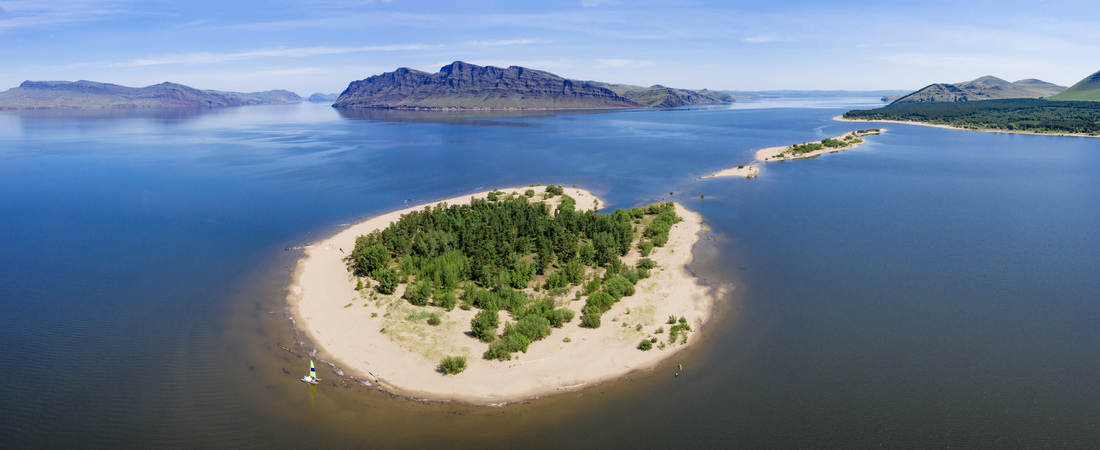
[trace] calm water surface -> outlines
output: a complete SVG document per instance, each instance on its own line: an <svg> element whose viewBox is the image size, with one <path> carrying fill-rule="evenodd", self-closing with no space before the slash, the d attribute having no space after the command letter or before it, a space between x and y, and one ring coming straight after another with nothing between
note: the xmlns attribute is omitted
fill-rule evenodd
<svg viewBox="0 0 1100 450"><path fill-rule="evenodd" d="M811 160L770 163L756 180L696 178L750 160L755 149L834 136L867 126L829 120L847 109L872 106L874 98L745 104L713 108L586 113L478 115L342 112L318 104L202 110L0 112L0 376L1 447L348 447L352 446L723 447L1095 447L1100 440L1100 276L1100 139L989 134L896 125L858 149ZM734 285L696 346L656 370L569 395L495 408L410 401L349 383L323 369L324 384L313 390L297 381L309 359L294 346L293 330L283 314L286 284L300 252L284 250L324 237L362 217L471 191L535 183L579 184L621 208L672 198L701 213L710 227L692 269L715 285Z"/></svg>

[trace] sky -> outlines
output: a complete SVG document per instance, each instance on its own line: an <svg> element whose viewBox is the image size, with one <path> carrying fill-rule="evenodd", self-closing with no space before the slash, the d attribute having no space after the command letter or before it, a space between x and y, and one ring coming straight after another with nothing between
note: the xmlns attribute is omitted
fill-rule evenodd
<svg viewBox="0 0 1100 450"><path fill-rule="evenodd" d="M839 90L916 89L938 82L961 82L990 74L1010 81L1033 78L1068 86L1100 69L1100 2L1071 0L993 1L873 1L481 0L269 0L265 1L203 0L0 0L0 92L27 80L89 80L138 87L169 81L198 88L242 92L285 89L304 95L341 92L353 81L403 67L432 72L454 61L503 67L514 65L548 71L567 78L649 86L655 84L681 88L731 90Z"/></svg>

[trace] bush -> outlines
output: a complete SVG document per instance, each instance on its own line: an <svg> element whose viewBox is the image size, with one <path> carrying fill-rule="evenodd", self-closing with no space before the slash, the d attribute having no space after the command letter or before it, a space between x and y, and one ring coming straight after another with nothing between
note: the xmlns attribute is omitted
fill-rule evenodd
<svg viewBox="0 0 1100 450"><path fill-rule="evenodd" d="M499 317L497 311L483 310L477 313L471 321L471 331L474 336L483 342L492 342L495 338L497 328L499 324Z"/></svg>
<svg viewBox="0 0 1100 450"><path fill-rule="evenodd" d="M493 341L484 355L485 359L511 360L511 353L518 351L525 352L531 342L527 337L519 333L514 332L504 336L500 339Z"/></svg>
<svg viewBox="0 0 1100 450"><path fill-rule="evenodd" d="M536 315L528 315L517 321L513 329L515 333L519 333L527 337L531 341L536 341L542 339L551 334L551 323L547 318ZM508 327L506 326L505 334L508 334Z"/></svg>
<svg viewBox="0 0 1100 450"><path fill-rule="evenodd" d="M547 185L545 191L553 196L560 195L564 194L564 190L562 187L554 185Z"/></svg>
<svg viewBox="0 0 1100 450"><path fill-rule="evenodd" d="M637 262L636 267L643 269L652 269L657 267L657 265L654 261L649 258L642 258Z"/></svg>
<svg viewBox="0 0 1100 450"><path fill-rule="evenodd" d="M612 295L603 291L590 294L586 302L585 311L590 307L597 308L594 310L601 314L611 309L616 300Z"/></svg>
<svg viewBox="0 0 1100 450"><path fill-rule="evenodd" d="M429 325L436 326L441 324L441 318L439 314L432 314L428 319L428 321L427 321Z"/></svg>
<svg viewBox="0 0 1100 450"><path fill-rule="evenodd" d="M378 282L377 291L382 294L389 295L394 293L399 283L399 276L395 268L389 268L387 269L381 270L374 272L374 277Z"/></svg>
<svg viewBox="0 0 1100 450"><path fill-rule="evenodd" d="M427 306L432 290L430 284L426 282L418 282L408 287L403 296L409 303L418 306Z"/></svg>
<svg viewBox="0 0 1100 450"><path fill-rule="evenodd" d="M445 374L452 374L452 375L460 373L466 369L467 363L465 356L450 356L443 358L439 366L439 371Z"/></svg>
<svg viewBox="0 0 1100 450"><path fill-rule="evenodd" d="M644 240L639 242L638 247L642 256L645 257L649 255L654 247L654 243L651 241L646 241Z"/></svg>
<svg viewBox="0 0 1100 450"><path fill-rule="evenodd" d="M644 351L648 351L652 348L653 344L649 339L644 339L639 343L638 348Z"/></svg>
<svg viewBox="0 0 1100 450"><path fill-rule="evenodd" d="M601 325L601 316L597 310L585 307L584 311L580 319L583 326L589 328L599 328Z"/></svg>
<svg viewBox="0 0 1100 450"><path fill-rule="evenodd" d="M561 308L551 311L546 317L554 328L561 328L566 323L571 322L575 315L573 310L566 308Z"/></svg>
<svg viewBox="0 0 1100 450"><path fill-rule="evenodd" d="M448 311L453 310L457 303L456 295L452 292L448 291L447 292L437 293L434 297L434 302L435 306L448 310Z"/></svg>
<svg viewBox="0 0 1100 450"><path fill-rule="evenodd" d="M614 276L604 281L603 291L609 294L617 301L626 296L632 296L635 292L635 287L629 280L621 276Z"/></svg>
<svg viewBox="0 0 1100 450"><path fill-rule="evenodd" d="M638 273L638 272L632 269L627 269L622 272L621 276L627 280L633 285L637 284L638 280L641 278Z"/></svg>
<svg viewBox="0 0 1100 450"><path fill-rule="evenodd" d="M534 197L535 193L536 192L532 189L527 189L524 194L526 197L530 198Z"/></svg>

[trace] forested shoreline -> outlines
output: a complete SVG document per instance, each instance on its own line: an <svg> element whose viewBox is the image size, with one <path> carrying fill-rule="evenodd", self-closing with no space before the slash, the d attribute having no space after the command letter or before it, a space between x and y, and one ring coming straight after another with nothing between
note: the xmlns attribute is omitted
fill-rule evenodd
<svg viewBox="0 0 1100 450"><path fill-rule="evenodd" d="M907 121L950 126L963 129L1062 134L1100 135L1100 102L1082 101L1055 101L1039 99L1005 99L962 102L892 105L871 110L854 110L843 114L844 119L873 121L878 120Z"/></svg>

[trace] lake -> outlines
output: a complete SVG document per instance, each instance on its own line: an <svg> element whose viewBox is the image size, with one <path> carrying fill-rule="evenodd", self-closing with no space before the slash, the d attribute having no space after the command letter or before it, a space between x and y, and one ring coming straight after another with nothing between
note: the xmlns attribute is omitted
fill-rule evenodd
<svg viewBox="0 0 1100 450"><path fill-rule="evenodd" d="M373 111L347 112L316 104L242 107L210 110L0 111L0 375L0 439L11 448L375 447L724 447L1093 447L1100 439L1100 201L1100 139L967 132L893 123L858 149L812 159L767 163L757 179L697 177L750 161L759 148L818 140L873 125L830 120L850 109L874 107L878 99L853 98L763 102L665 110L459 114ZM613 209L672 199L700 213L708 226L691 269L713 285L730 287L694 346L653 370L575 393L499 407L479 407L404 399L341 378L324 365L316 390L298 381L308 364L284 311L287 284L300 247L371 215L464 193L534 183L576 184L599 195Z"/></svg>

